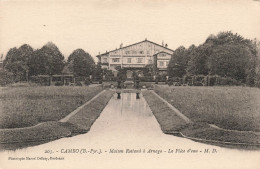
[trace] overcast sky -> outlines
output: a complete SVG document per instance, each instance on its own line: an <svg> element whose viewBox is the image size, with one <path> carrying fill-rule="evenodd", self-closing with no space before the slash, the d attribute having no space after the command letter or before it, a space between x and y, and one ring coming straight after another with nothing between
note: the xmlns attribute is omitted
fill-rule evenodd
<svg viewBox="0 0 260 169"><path fill-rule="evenodd" d="M208 35L230 30L243 36L251 39L256 38L260 39L260 2L251 0L185 0L187 1L173 0L118 0L76 1L78 0L56 1L44 0L40 1L18 0L13 1L7 0L0 0L0 53L6 54L9 49L13 47L18 47L25 43L29 44L35 49L40 48L50 40L57 45L66 58L74 50L78 48L82 48L94 57L100 52L102 53L119 47L120 43L127 45L147 39L160 44L164 41L170 49L175 49L181 45L188 47L192 44L198 45L204 42Z"/></svg>

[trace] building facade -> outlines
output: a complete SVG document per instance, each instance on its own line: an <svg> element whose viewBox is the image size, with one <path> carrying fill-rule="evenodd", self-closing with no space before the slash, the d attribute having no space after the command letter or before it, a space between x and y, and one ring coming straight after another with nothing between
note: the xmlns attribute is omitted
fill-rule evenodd
<svg viewBox="0 0 260 169"><path fill-rule="evenodd" d="M97 56L101 65L101 69L106 69L114 71L116 71L116 67L125 68L143 68L147 65L155 65L158 69L160 71L166 71L167 69L168 64L172 55L174 51L168 48L167 45L162 44L162 45L152 42L146 39L145 40L134 44L123 47L121 43L120 48L101 54Z"/></svg>

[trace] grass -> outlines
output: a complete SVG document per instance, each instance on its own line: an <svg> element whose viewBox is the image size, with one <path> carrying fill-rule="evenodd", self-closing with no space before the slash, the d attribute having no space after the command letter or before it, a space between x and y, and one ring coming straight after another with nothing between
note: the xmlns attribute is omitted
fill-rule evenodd
<svg viewBox="0 0 260 169"><path fill-rule="evenodd" d="M169 108L167 104L163 102L157 97L149 91L142 91L144 97L157 120L160 125L161 129L166 133L170 131L174 131L177 132L179 131L187 125L188 124L175 113Z"/></svg>
<svg viewBox="0 0 260 169"><path fill-rule="evenodd" d="M260 131L260 89L256 88L242 87L191 87L186 86L178 87L160 86L156 86L154 90L158 94L179 110L194 122L214 124L222 128L226 129L244 131Z"/></svg>
<svg viewBox="0 0 260 169"><path fill-rule="evenodd" d="M46 87L22 87L14 88L12 87L2 88L0 94L0 128L18 128L32 126L37 124L41 122L51 121L55 121L59 120L67 115L78 107L86 102L92 98L101 91L102 91L102 87L86 87L58 86L60 87L52 86Z"/></svg>
<svg viewBox="0 0 260 169"><path fill-rule="evenodd" d="M13 150L30 146L42 144L50 141L65 137L69 137L80 134L88 132L94 122L99 116L102 111L112 96L114 92L110 90L107 90L98 97L93 101L83 108L76 114L73 116L66 122L50 121L41 123L35 126L23 128L12 129L0 130L0 142L3 144L0 144L0 150Z"/></svg>
<svg viewBox="0 0 260 169"><path fill-rule="evenodd" d="M162 130L165 134L169 134L178 136L182 136L180 133L184 134L184 136L192 138L196 141L198 141L218 145L238 148L255 149L259 149L259 147L254 144L260 144L260 134L252 132L243 132L227 130L223 130L211 127L208 123L200 121L187 122L181 118L161 100L157 97L150 91L142 91L144 97L157 120ZM221 142L233 142L227 145ZM215 141L220 141L220 143L216 143ZM245 143L245 145L241 145L240 143ZM238 143L238 145L232 144L234 143ZM253 144L254 146L248 146ZM203 141L199 139L205 140Z"/></svg>
<svg viewBox="0 0 260 169"><path fill-rule="evenodd" d="M113 91L109 90L106 91L106 92L98 97L92 102L87 105L87 108L85 108L81 109L78 113L71 117L68 121L69 123L74 124L85 130L89 131L91 127L94 122L99 116L102 111L105 107L110 99L114 93Z"/></svg>

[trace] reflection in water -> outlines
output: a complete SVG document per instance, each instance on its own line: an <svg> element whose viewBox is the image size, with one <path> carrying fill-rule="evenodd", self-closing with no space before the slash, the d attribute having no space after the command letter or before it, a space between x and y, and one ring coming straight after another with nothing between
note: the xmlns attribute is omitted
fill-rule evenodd
<svg viewBox="0 0 260 169"><path fill-rule="evenodd" d="M259 163L259 152L253 151L245 151L222 148L195 142L190 140L169 135L163 134L158 123L152 113L142 95L140 99L136 99L136 93L122 93L121 99L117 99L117 94L113 96L99 117L93 125L88 133L69 138L65 138L37 146L10 152L6 151L0 153L0 160L1 168L24 168L28 169L37 167L38 168L67 168L173 168L173 166L178 166L178 168L232 168L236 165L236 168L257 168ZM64 157L64 161L52 161L48 162L44 161L9 161L8 157L27 157ZM120 150L133 149L158 150L162 150L162 154L153 153L121 154L113 153L109 153L111 149ZM100 154L94 154L60 153L65 149L97 149L103 152ZM187 153L188 149L203 151L207 149L211 150L216 149L218 153L213 154L195 153L197 154ZM171 150L176 151L177 148L179 152L186 151L186 153L167 153ZM52 150L55 154L45 154L44 150ZM236 162L244 160L238 166ZM225 162L228 158L229 163ZM217 163L217 166L213 165Z"/></svg>

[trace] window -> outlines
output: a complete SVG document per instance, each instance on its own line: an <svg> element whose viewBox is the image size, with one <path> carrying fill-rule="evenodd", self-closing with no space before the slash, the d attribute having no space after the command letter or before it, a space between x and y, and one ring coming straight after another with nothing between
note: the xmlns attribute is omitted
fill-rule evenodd
<svg viewBox="0 0 260 169"><path fill-rule="evenodd" d="M103 58L103 63L107 63L107 58Z"/></svg>
<svg viewBox="0 0 260 169"><path fill-rule="evenodd" d="M126 51L125 54L130 54L130 51Z"/></svg>
<svg viewBox="0 0 260 169"><path fill-rule="evenodd" d="M150 58L148 61L148 64L152 64L152 60Z"/></svg>
<svg viewBox="0 0 260 169"><path fill-rule="evenodd" d="M132 54L137 54L137 51L134 51L133 49Z"/></svg>
<svg viewBox="0 0 260 169"><path fill-rule="evenodd" d="M127 63L131 63L131 58L127 58Z"/></svg>
<svg viewBox="0 0 260 169"><path fill-rule="evenodd" d="M168 68L169 62L169 61L166 61L166 65Z"/></svg>
<svg viewBox="0 0 260 169"><path fill-rule="evenodd" d="M145 52L141 51L138 53L142 54Z"/></svg>
<svg viewBox="0 0 260 169"><path fill-rule="evenodd" d="M159 61L159 66L164 66L164 62L163 61Z"/></svg>
<svg viewBox="0 0 260 169"><path fill-rule="evenodd" d="M112 58L112 62L119 62L120 59L118 58Z"/></svg>
<svg viewBox="0 0 260 169"><path fill-rule="evenodd" d="M143 62L143 58L137 58L137 63L142 63Z"/></svg>

